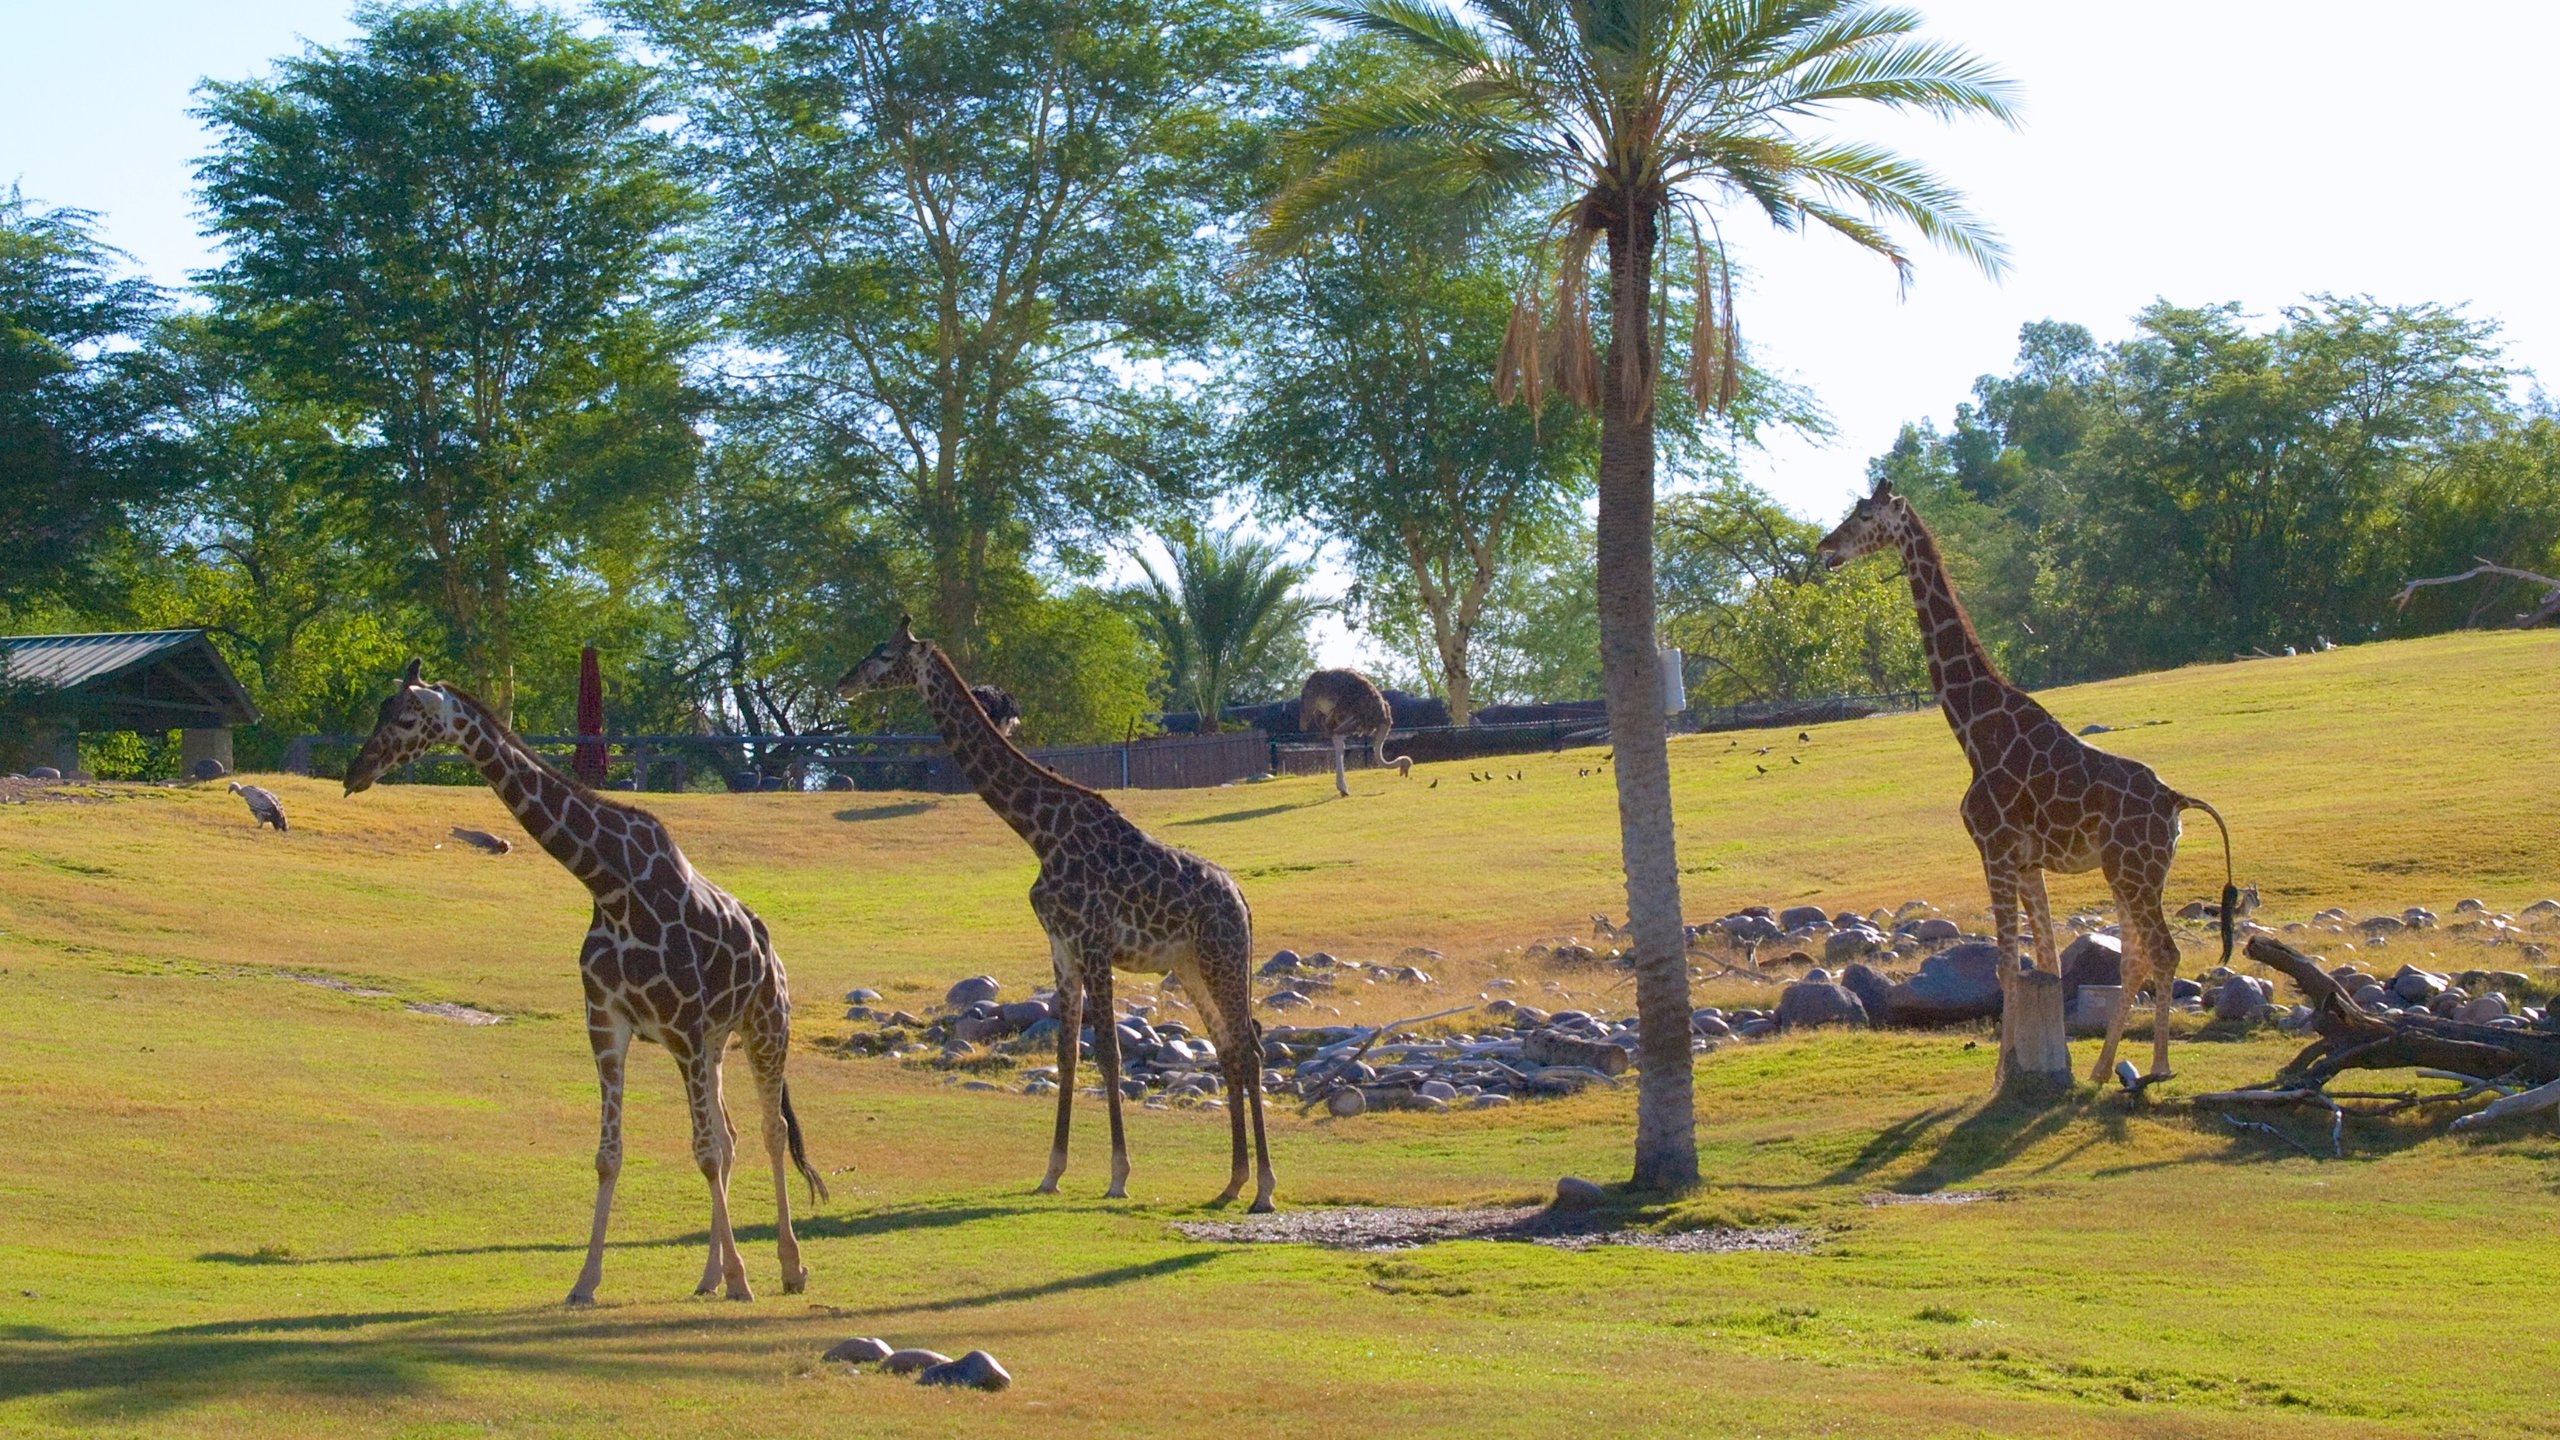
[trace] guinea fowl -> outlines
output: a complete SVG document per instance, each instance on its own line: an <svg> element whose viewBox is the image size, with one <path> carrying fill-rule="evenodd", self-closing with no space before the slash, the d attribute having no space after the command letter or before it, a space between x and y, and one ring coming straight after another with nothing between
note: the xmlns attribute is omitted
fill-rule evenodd
<svg viewBox="0 0 2560 1440"><path fill-rule="evenodd" d="M258 824L271 825L280 832L288 831L289 826L278 799L273 793L263 788L234 781L229 786L230 791L241 796Z"/></svg>

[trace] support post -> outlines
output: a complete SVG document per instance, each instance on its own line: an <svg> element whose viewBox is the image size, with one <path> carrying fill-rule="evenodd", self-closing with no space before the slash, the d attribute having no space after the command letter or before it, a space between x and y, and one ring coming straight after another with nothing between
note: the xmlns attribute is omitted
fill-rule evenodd
<svg viewBox="0 0 2560 1440"><path fill-rule="evenodd" d="M2064 982L2059 974L2028 967L2008 976L2002 1016L1999 1087L2004 1094L2050 1098L2071 1092L2074 1076L2069 1054L2064 1011Z"/></svg>

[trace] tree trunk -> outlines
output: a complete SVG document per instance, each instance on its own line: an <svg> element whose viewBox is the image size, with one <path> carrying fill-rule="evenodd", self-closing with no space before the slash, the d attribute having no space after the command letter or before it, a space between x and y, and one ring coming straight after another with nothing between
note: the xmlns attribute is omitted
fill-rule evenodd
<svg viewBox="0 0 2560 1440"><path fill-rule="evenodd" d="M2064 983L2061 975L2037 968L2005 974L1997 1087L2003 1093L2022 1098L2047 1099L2071 1093L2074 1081L2069 1054L2064 1011Z"/></svg>
<svg viewBox="0 0 2560 1440"><path fill-rule="evenodd" d="M1596 582L1603 677L1614 757L1631 935L1635 943L1640 1060L1634 1185L1673 1192L1695 1186L1699 1177L1693 1109L1692 1020L1667 761L1667 737L1657 649L1654 538L1654 438L1650 399L1657 361L1651 352L1650 289L1658 203L1625 196L1607 231L1611 317L1608 348L1602 364L1602 428L1598 483Z"/></svg>

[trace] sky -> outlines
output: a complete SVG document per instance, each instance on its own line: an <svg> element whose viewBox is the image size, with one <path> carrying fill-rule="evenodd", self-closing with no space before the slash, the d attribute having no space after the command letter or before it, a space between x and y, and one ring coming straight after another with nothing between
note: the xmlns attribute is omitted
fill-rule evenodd
<svg viewBox="0 0 2560 1440"><path fill-rule="evenodd" d="M2149 302L2235 302L2262 318L2317 291L2459 304L2502 325L2513 362L2560 377L2560 289L2549 278L2560 200L2548 177L2555 111L2544 69L2560 47L2560 5L2544 0L2139 0L1914 0L1933 36L1972 48L2019 83L2021 123L1841 120L1830 133L1891 144L1952 179L2009 244L2013 268L1995 283L1952 256L1920 252L1916 282L1900 297L1889 266L1832 237L1788 235L1741 214L1724 231L1746 273L1737 313L1755 359L1812 388L1837 429L1826 443L1781 439L1745 461L1746 474L1800 514L1827 521L1861 485L1865 465L1909 419L1946 422L1977 376L2008 369L2020 324L2048 317L2076 321L2113 340ZM206 140L188 111L200 78L244 79L307 40L337 44L352 32L342 0L0 0L0 177L41 202L99 211L106 235L155 280L175 286L211 258L196 230L191 169ZM1318 647L1329 662L1358 658L1359 643L1328 625Z"/></svg>

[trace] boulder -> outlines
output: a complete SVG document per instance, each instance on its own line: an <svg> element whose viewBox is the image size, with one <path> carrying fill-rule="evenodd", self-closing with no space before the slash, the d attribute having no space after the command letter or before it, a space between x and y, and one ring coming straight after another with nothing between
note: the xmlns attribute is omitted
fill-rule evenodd
<svg viewBox="0 0 2560 1440"><path fill-rule="evenodd" d="M34 766L27 773L27 778L32 781L58 782L64 778L61 771L52 766Z"/></svg>
<svg viewBox="0 0 2560 1440"><path fill-rule="evenodd" d="M1861 921L1856 927L1838 929L1825 940L1823 960L1826 965L1839 965L1865 957L1887 947L1889 943L1881 933L1865 928Z"/></svg>
<svg viewBox="0 0 2560 1440"><path fill-rule="evenodd" d="M1338 1117L1348 1118L1362 1114L1367 1108L1367 1097L1361 1089L1355 1086L1337 1090L1327 1099L1327 1107L1330 1113Z"/></svg>
<svg viewBox="0 0 2560 1440"><path fill-rule="evenodd" d="M2073 1035L2102 1035L2112 1021L2115 1007L2123 993L2122 987L2113 985L2087 985L2075 992L2066 1015L2066 1030Z"/></svg>
<svg viewBox="0 0 2560 1440"><path fill-rule="evenodd" d="M1911 980L1893 988L1884 1023L1898 1027L1930 1027L1963 1024L1998 1016L2002 1007L1997 945L1979 941L1958 944L1925 959Z"/></svg>
<svg viewBox="0 0 2560 1440"><path fill-rule="evenodd" d="M2492 991L2462 1003L2452 1017L2459 1022L2469 1024L2486 1024L2492 1020L2507 1017L2511 1012L2510 1004L2503 993Z"/></svg>
<svg viewBox="0 0 2560 1440"><path fill-rule="evenodd" d="M1565 1176L1558 1180L1552 1208L1562 1211L1584 1211L1598 1208L1605 1200L1605 1193L1597 1183L1579 1177Z"/></svg>
<svg viewBox="0 0 2560 1440"><path fill-rule="evenodd" d="M2235 975L2224 981L2215 996L2213 1011L2216 1020L2247 1022L2255 1019L2267 1006L2266 997L2250 977Z"/></svg>
<svg viewBox="0 0 2560 1440"><path fill-rule="evenodd" d="M928 1349L911 1348L894 1351L881 1359L883 1372L893 1374L908 1374L949 1363L949 1357Z"/></svg>
<svg viewBox="0 0 2560 1440"><path fill-rule="evenodd" d="M192 778L199 781L219 779L229 772L222 760L210 757L204 757L195 762L190 772Z"/></svg>
<svg viewBox="0 0 2560 1440"><path fill-rule="evenodd" d="M1765 914L1742 914L1727 917L1715 923L1735 943L1755 944L1780 938L1786 929Z"/></svg>
<svg viewBox="0 0 2560 1440"><path fill-rule="evenodd" d="M1265 1008L1279 1010L1307 1008L1313 1003L1307 996L1292 990L1283 989L1265 997L1260 1003Z"/></svg>
<svg viewBox="0 0 2560 1440"><path fill-rule="evenodd" d="M2081 988L2092 985L2119 986L2124 983L2121 939L2114 934L2091 933L2079 936L2062 949L2057 958L2063 976L2066 1007Z"/></svg>
<svg viewBox="0 0 2560 1440"><path fill-rule="evenodd" d="M956 983L946 993L944 1004L954 1009L964 1009L979 1002L993 1000L1000 992L1001 984L989 975L977 975Z"/></svg>
<svg viewBox="0 0 2560 1440"><path fill-rule="evenodd" d="M2396 1004L2396 998L2391 991L2377 981L2368 981L2354 991L2352 997L2359 1007L2369 1010L2377 1009Z"/></svg>
<svg viewBox="0 0 2560 1440"><path fill-rule="evenodd" d="M1036 999L1009 1003L1002 1006L998 1013L1005 1023L1016 1031L1025 1030L1042 1020L1051 1017L1052 1009L1048 1001Z"/></svg>
<svg viewBox="0 0 2560 1440"><path fill-rule="evenodd" d="M2438 918L2434 912L2418 906L2413 906L2403 910L2401 918L2410 929L2426 929L2435 927Z"/></svg>
<svg viewBox="0 0 2560 1440"><path fill-rule="evenodd" d="M2445 991L2450 985L2449 978L2404 964L2391 980L2388 988L2405 1003L2422 1003Z"/></svg>
<svg viewBox="0 0 2560 1440"><path fill-rule="evenodd" d="M2373 935L2381 935L2403 930L2408 928L2407 922L2399 916L2377 915L2358 922L2356 928Z"/></svg>
<svg viewBox="0 0 2560 1440"><path fill-rule="evenodd" d="M2560 901L2547 898L2530 903L2520 913L2524 918L2537 920L2560 914Z"/></svg>
<svg viewBox="0 0 2560 1440"><path fill-rule="evenodd" d="M1870 1018L1858 995L1843 986L1827 982L1800 981L1787 986L1781 995L1777 1008L1777 1023L1780 1029L1812 1028L1831 1025L1865 1026Z"/></svg>
<svg viewBox="0 0 2560 1440"><path fill-rule="evenodd" d="M916 1376L919 1384L975 1388L988 1391L1000 1391L1010 1385L1012 1376L985 1350L971 1350L958 1359L929 1367Z"/></svg>
<svg viewBox="0 0 2560 1440"><path fill-rule="evenodd" d="M1792 931L1804 926L1828 923L1830 915L1819 906L1807 905L1791 906L1779 913L1777 921L1783 931Z"/></svg>
<svg viewBox="0 0 2560 1440"><path fill-rule="evenodd" d="M821 1358L825 1361L861 1364L882 1360L895 1352L884 1340L870 1337L859 1337L842 1341L825 1352Z"/></svg>
<svg viewBox="0 0 2560 1440"><path fill-rule="evenodd" d="M1935 944L1959 940L1962 935L1961 927L1951 920L1933 916L1907 922L1907 932L1913 940L1926 944Z"/></svg>
<svg viewBox="0 0 2560 1440"><path fill-rule="evenodd" d="M2204 996L2203 986L2193 979L2180 977L2173 980L2171 993L2173 1002L2182 1001L2200 1001Z"/></svg>
<svg viewBox="0 0 2560 1440"><path fill-rule="evenodd" d="M2466 898L2456 903L2454 909L2456 914L2486 914L2489 908L2484 901L2476 898Z"/></svg>

